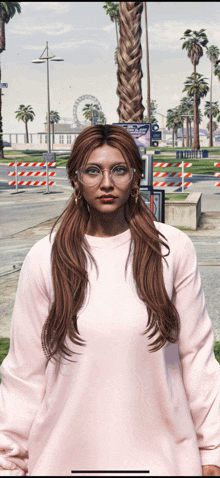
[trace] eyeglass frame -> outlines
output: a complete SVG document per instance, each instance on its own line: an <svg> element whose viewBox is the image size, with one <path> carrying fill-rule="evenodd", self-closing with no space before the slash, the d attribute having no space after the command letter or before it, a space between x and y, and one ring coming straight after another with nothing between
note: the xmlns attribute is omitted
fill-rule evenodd
<svg viewBox="0 0 220 478"><path fill-rule="evenodd" d="M114 165L111 169L107 168L105 169L101 169L99 166L95 165L100 171L102 176L100 181L93 185L89 186L82 182L79 177L80 168L81 168L87 165L89 163L85 163L87 164L80 166L79 170L74 173L78 175L78 177L79 181L84 185L88 187L93 187L97 185L98 184L100 184L103 179L103 171L110 171L110 177L114 184L120 184L116 182L112 179L111 173L114 168L115 167L120 165ZM127 184L132 181L134 172L136 172L136 169L134 168L130 168L130 166L127 166L131 169L132 173L132 176L130 180L125 183L121 183L123 184ZM92 166L92 163L91 164Z"/></svg>

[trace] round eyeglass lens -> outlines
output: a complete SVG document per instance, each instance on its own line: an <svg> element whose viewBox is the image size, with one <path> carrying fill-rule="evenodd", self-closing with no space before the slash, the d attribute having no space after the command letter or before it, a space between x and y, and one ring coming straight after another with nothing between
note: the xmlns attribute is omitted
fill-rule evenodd
<svg viewBox="0 0 220 478"><path fill-rule="evenodd" d="M97 184L101 181L102 177L102 173L101 169L96 166L90 165L85 165L81 167L80 172L80 179L82 183L88 186L92 186ZM117 165L119 166L114 166L111 171L111 176L114 182L118 184L124 184L130 181L132 177L132 170L126 165Z"/></svg>

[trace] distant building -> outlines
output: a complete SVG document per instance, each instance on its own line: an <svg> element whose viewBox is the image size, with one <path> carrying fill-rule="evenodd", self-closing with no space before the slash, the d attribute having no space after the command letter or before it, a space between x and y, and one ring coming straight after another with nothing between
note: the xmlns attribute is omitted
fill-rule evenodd
<svg viewBox="0 0 220 478"><path fill-rule="evenodd" d="M51 133L51 149L55 151L58 150L71 150L71 146L80 132L91 124L88 120L84 125L76 126L72 124L62 123L54 123L54 141L52 141L52 124L50 129ZM25 143L25 134L21 133L13 133L3 134L3 139L6 147L12 147L12 149L32 149L47 150L47 123L45 123L45 130L37 133L29 133L29 143Z"/></svg>

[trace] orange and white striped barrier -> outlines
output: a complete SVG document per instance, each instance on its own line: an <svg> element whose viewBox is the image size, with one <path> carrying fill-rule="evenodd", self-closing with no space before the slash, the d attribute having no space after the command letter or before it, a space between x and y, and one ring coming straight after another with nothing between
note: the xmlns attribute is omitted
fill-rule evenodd
<svg viewBox="0 0 220 478"><path fill-rule="evenodd" d="M170 177L192 177L192 173L184 173L183 176L182 175L182 173L173 173L175 172L169 173L163 173L155 172L154 174L153 172L153 177L168 177L166 178Z"/></svg>
<svg viewBox="0 0 220 478"><path fill-rule="evenodd" d="M173 172L167 173L153 172L153 177L158 177L175 178L182 178L182 182L157 182L153 183L153 187L178 187L182 186L182 191L186 187L192 186L192 182L185 182L184 184L184 177L188 178L192 177L192 173L184 173L184 168L187 167L192 167L192 163L186 163L182 162L176 163L170 163L156 162L158 163L153 163L153 167L182 167L182 171L181 173Z"/></svg>
<svg viewBox="0 0 220 478"><path fill-rule="evenodd" d="M214 173L215 178L216 177L220 177L220 172L216 173ZM220 167L220 163L214 163L214 167ZM214 182L214 186L218 186L216 187L220 186L220 182L216 182L215 184Z"/></svg>
<svg viewBox="0 0 220 478"><path fill-rule="evenodd" d="M17 184L20 185L34 185L32 186L41 185L47 185L47 181L18 181ZM8 181L9 185L16 185L16 181ZM53 181L48 182L49 186L52 185L57 184Z"/></svg>
<svg viewBox="0 0 220 478"><path fill-rule="evenodd" d="M18 192L18 185L33 186L42 186L47 185L47 192L49 192L49 186L57 184L55 181L49 181L49 177L56 175L56 172L49 172L48 167L56 167L56 162L32 162L34 163L26 162L18 162L16 161L8 164L9 167L15 167L15 172L8 172L8 176L16 176L16 180L8 181L9 186L16 185L16 192ZM36 167L41 168L45 166L47 171L22 171L18 172L18 167ZM31 177L29 176L40 177L47 177L46 181L38 181L34 180L26 181L19 181L18 178L21 177Z"/></svg>
<svg viewBox="0 0 220 478"><path fill-rule="evenodd" d="M181 167L182 165L182 163L153 163L153 167ZM184 168L187 167L192 167L192 163L184 163Z"/></svg>
<svg viewBox="0 0 220 478"><path fill-rule="evenodd" d="M38 171L39 172L18 172L18 176L46 176L47 173L46 172L42 172ZM16 172L8 172L8 175L11 176L16 176ZM49 176L53 176L56 175L56 172L52 172L48 173Z"/></svg>
<svg viewBox="0 0 220 478"><path fill-rule="evenodd" d="M154 184L153 182L153 187L180 187L182 186L182 182L155 182ZM184 187L187 187L192 186L192 182L186 182L185 184L184 182Z"/></svg>
<svg viewBox="0 0 220 478"><path fill-rule="evenodd" d="M26 167L41 167L46 166L46 164L45 162L41 163L38 162L32 163L18 162L18 163L13 162L8 164L9 167L15 166L17 164L17 166ZM56 163L54 162L48 162L48 166L51 167L56 167Z"/></svg>

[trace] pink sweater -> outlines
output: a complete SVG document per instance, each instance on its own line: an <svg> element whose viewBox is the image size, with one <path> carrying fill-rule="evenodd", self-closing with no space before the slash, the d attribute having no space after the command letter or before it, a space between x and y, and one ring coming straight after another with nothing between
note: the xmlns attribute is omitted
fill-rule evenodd
<svg viewBox="0 0 220 478"><path fill-rule="evenodd" d="M71 363L62 359L62 364L49 363L46 368L46 358L41 347L41 331L49 310L53 294L50 257L51 247L48 236L36 243L28 253L21 271L12 320L9 353L3 362L1 368L2 379L0 401L0 466L4 468L0 475L55 476L95 476L96 471L137 471L131 475L137 477L139 470L147 472L140 476L202 476L202 465L209 464L220 466L220 367L213 353L214 337L211 321L207 313L194 246L187 235L173 227L155 221L155 225L166 236L171 252L167 258L168 267L163 259L164 278L167 291L176 306L181 318L181 333L177 344L168 343L156 353L149 353L147 345L153 342L141 334L147 327L147 310L145 304L137 297L130 261L126 282L124 272L130 241L130 229L121 234L108 238L86 236L99 268L98 279L94 266L87 262L90 284L85 303L79 315L78 326L80 335L88 344L84 347L73 345L68 339L67 344L82 355L74 355L70 358L78 363ZM123 476L116 473L109 473L103 476ZM162 245L162 253L168 250Z"/></svg>

